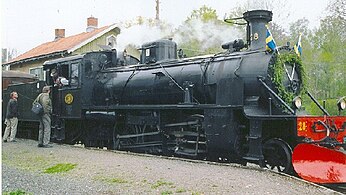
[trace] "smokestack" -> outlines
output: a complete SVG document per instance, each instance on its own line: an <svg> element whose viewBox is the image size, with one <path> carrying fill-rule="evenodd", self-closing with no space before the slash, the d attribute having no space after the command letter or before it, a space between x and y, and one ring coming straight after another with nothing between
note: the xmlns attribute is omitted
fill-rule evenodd
<svg viewBox="0 0 346 195"><path fill-rule="evenodd" d="M87 18L87 27L86 32L90 32L94 30L98 27L98 19L93 17L92 15L91 17Z"/></svg>
<svg viewBox="0 0 346 195"><path fill-rule="evenodd" d="M272 12L267 10L254 10L252 11L244 12L243 17L247 22L248 23L247 28L247 40L249 46L250 44L250 49L253 50L261 49L265 49L266 43L266 26L272 19Z"/></svg>
<svg viewBox="0 0 346 195"><path fill-rule="evenodd" d="M55 29L55 40L54 38L55 41L65 37L65 29Z"/></svg>

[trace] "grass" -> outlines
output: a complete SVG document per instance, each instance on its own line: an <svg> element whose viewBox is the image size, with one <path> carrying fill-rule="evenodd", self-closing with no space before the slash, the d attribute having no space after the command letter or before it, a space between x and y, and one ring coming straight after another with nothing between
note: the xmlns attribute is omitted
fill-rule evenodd
<svg viewBox="0 0 346 195"><path fill-rule="evenodd" d="M99 177L95 177L96 180L99 180L104 181L108 183L114 183L121 184L128 183L130 182L126 180L118 177L113 178Z"/></svg>
<svg viewBox="0 0 346 195"><path fill-rule="evenodd" d="M4 192L1 194L6 195L27 195L32 194L21 190L17 190L15 191L8 192Z"/></svg>
<svg viewBox="0 0 346 195"><path fill-rule="evenodd" d="M160 195L166 195L173 194L173 192L171 191L164 191L160 193L162 194Z"/></svg>
<svg viewBox="0 0 346 195"><path fill-rule="evenodd" d="M186 192L186 190L182 188L180 188L176 190L176 193L182 193Z"/></svg>
<svg viewBox="0 0 346 195"><path fill-rule="evenodd" d="M57 164L53 166L46 169L45 169L44 173L52 174L53 173L60 173L67 172L73 169L77 166L77 164L65 163L60 163L62 164Z"/></svg>
<svg viewBox="0 0 346 195"><path fill-rule="evenodd" d="M159 180L151 186L152 189L156 189L160 187L161 186L171 186L169 187L174 188L175 187L173 183L172 182L162 181L164 180Z"/></svg>
<svg viewBox="0 0 346 195"><path fill-rule="evenodd" d="M113 183L129 183L125 180L120 178L112 178L108 180L110 181L108 182Z"/></svg>
<svg viewBox="0 0 346 195"><path fill-rule="evenodd" d="M54 164L57 160L55 156L51 155L47 156L39 155L34 155L26 150L18 150L16 154L14 155L9 152L11 151L7 151L7 153L3 151L2 156L2 163L7 165L12 166L19 168L23 170L34 171L41 171L47 167L48 166Z"/></svg>

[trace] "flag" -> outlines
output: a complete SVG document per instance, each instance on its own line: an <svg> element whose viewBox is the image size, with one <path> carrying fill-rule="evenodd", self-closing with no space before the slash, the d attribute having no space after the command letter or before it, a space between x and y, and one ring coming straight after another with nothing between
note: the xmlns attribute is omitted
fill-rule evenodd
<svg viewBox="0 0 346 195"><path fill-rule="evenodd" d="M275 42L269 29L268 30L268 26L265 27L267 28L266 35L266 50L272 51L277 50L277 47Z"/></svg>
<svg viewBox="0 0 346 195"><path fill-rule="evenodd" d="M302 53L301 38L302 34L300 32L299 36L298 41L296 45L294 45L294 50L299 57L303 54Z"/></svg>

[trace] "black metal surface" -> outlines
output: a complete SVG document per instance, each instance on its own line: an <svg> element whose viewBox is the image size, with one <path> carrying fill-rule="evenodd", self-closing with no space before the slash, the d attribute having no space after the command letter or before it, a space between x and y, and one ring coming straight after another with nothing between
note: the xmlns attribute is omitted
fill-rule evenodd
<svg viewBox="0 0 346 195"><path fill-rule="evenodd" d="M258 161L263 160L262 147L262 121L260 120L250 120L250 130L248 138L249 140L249 150L247 154L244 158L251 161Z"/></svg>
<svg viewBox="0 0 346 195"><path fill-rule="evenodd" d="M236 143L238 138L238 125L234 115L234 109L209 109L205 111L204 129L206 134L207 142L209 149L219 151L228 151L232 153L237 153Z"/></svg>

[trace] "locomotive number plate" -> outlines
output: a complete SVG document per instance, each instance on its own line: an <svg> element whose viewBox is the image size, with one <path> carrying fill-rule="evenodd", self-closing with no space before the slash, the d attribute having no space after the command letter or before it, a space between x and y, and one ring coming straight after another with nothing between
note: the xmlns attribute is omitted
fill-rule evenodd
<svg viewBox="0 0 346 195"><path fill-rule="evenodd" d="M66 94L64 99L66 104L72 104L73 100L73 95L69 93L67 94Z"/></svg>
<svg viewBox="0 0 346 195"><path fill-rule="evenodd" d="M305 121L300 121L298 124L298 131L307 131L307 122Z"/></svg>

